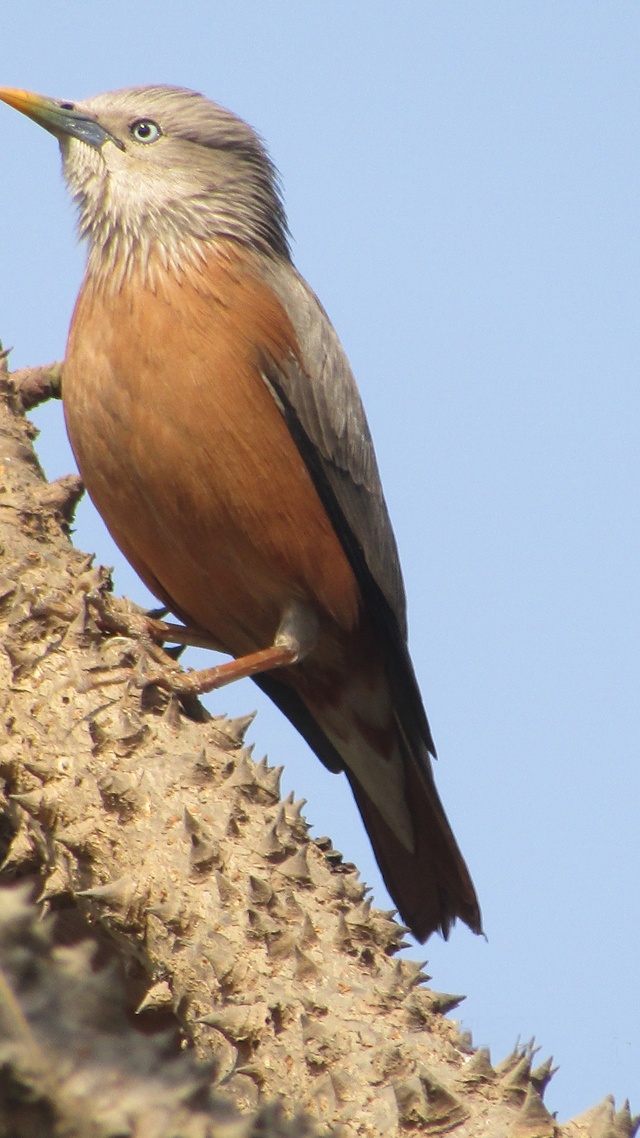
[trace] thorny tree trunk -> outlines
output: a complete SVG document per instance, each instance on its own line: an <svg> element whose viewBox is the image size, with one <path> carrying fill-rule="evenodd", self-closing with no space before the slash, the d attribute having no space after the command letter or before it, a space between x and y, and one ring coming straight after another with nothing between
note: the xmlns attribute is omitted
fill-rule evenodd
<svg viewBox="0 0 640 1138"><path fill-rule="evenodd" d="M248 721L215 719L145 685L140 645L128 637L104 635L98 622L105 607L127 609L110 596L108 574L71 545L66 533L81 487L74 476L47 485L31 447L33 432L22 410L59 384L59 370L9 376L3 362L0 372L0 712L0 883L15 887L0 894L0 1136L233 1136L332 1133L347 1135L457 1134L461 1138L628 1138L636 1131L626 1103L618 1112L610 1098L576 1121L559 1126L542 1103L551 1063L532 1068L532 1048L520 1048L494 1069L486 1049L475 1051L446 1014L458 1000L428 989L416 963L394 958L404 932L387 913L370 908L357 874L325 841L312 841L297 804L279 797L279 770L254 761L241 743Z"/></svg>

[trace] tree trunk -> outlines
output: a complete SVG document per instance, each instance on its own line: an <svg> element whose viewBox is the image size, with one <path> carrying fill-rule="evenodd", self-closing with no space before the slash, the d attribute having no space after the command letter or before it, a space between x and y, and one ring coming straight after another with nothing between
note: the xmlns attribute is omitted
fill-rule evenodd
<svg viewBox="0 0 640 1138"><path fill-rule="evenodd" d="M371 908L354 867L345 863L327 840L312 841L298 804L279 797L279 769L255 762L241 740L250 720L213 719L197 704L186 705L145 682L145 643L105 632L105 614L127 613L131 606L112 597L108 573L71 545L67 531L82 487L75 476L47 484L32 449L33 432L23 408L59 390L60 369L9 374L0 370L0 649L2 730L0 736L0 883L10 886L0 897L0 1135L264 1136L327 1133L396 1136L404 1133L525 1138L630 1138L638 1123L608 1100L584 1116L560 1127L541 1100L552 1071L548 1062L532 1070L532 1048L519 1048L494 1070L486 1050L475 1051L446 1014L459 1000L430 990L417 964L395 957L406 931L387 913Z"/></svg>

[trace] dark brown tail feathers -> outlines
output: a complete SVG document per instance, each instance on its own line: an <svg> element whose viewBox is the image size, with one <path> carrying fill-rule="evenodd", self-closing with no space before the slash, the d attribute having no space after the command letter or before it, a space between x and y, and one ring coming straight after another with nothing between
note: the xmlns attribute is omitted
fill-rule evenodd
<svg viewBox="0 0 640 1138"><path fill-rule="evenodd" d="M482 934L481 916L473 884L446 817L434 784L417 767L416 760L405 753L406 801L409 805L416 843L415 851L410 853L398 839L375 805L347 768L347 775L385 883L403 921L419 941L423 942L437 929L446 939L453 922L459 917L477 934Z"/></svg>

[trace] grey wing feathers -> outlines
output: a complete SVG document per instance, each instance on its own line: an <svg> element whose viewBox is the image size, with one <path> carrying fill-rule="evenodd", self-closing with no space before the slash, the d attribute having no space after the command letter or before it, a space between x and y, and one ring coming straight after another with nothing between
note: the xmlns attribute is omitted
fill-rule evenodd
<svg viewBox="0 0 640 1138"><path fill-rule="evenodd" d="M373 445L363 405L351 370L336 333L318 299L303 279L287 264L281 268L276 264L269 281L284 307L295 330L302 358L303 368L293 359L285 374L278 374L274 396L293 411L302 430L316 452L318 469L311 472L326 479L353 539L359 548L371 575L390 608L402 638L406 641L407 632L405 596L396 543L383 494Z"/></svg>

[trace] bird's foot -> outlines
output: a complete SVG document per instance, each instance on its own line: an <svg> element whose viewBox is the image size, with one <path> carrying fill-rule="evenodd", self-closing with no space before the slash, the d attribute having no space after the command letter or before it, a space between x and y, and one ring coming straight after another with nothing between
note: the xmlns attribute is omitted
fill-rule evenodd
<svg viewBox="0 0 640 1138"><path fill-rule="evenodd" d="M95 615L96 622L102 630L137 640L143 650L138 667L138 683L145 687L153 685L178 696L199 696L240 679L294 663L300 656L300 646L287 636L279 636L273 646L216 666L186 673L163 647L166 642L221 651L221 646L211 635L203 630L167 622L150 613L117 611L108 604L101 603Z"/></svg>
<svg viewBox="0 0 640 1138"><path fill-rule="evenodd" d="M103 595L85 595L85 602L98 628L115 636L136 641L140 647L140 657L135 668L136 682L140 687L156 686L180 697L196 697L243 678L291 665L304 658L315 644L317 632L317 620L314 614L298 603L293 603L286 610L272 645L210 668L185 672L164 646L165 642L222 651L220 644L204 630L166 622L153 614L116 608ZM69 621L77 621L82 613L71 605L47 598L38 605L38 615L55 615ZM99 682L119 682L122 677L119 672L105 681L104 676Z"/></svg>
<svg viewBox="0 0 640 1138"><path fill-rule="evenodd" d="M117 611L102 602L97 619L98 626L115 633L138 639L144 649L144 659L140 665L140 681L143 686L155 685L178 696L200 696L237 680L294 664L305 657L314 646L317 638L317 617L308 607L298 602L292 602L285 611L272 645L213 667L185 673L162 646L166 641L175 643L224 651L211 635L203 630L166 622L149 613L133 613Z"/></svg>
<svg viewBox="0 0 640 1138"><path fill-rule="evenodd" d="M167 643L204 648L215 651L223 651L222 647L211 634L204 630L159 619L153 611L149 613L117 610L102 602L96 609L96 623L101 630L135 639L158 646Z"/></svg>

